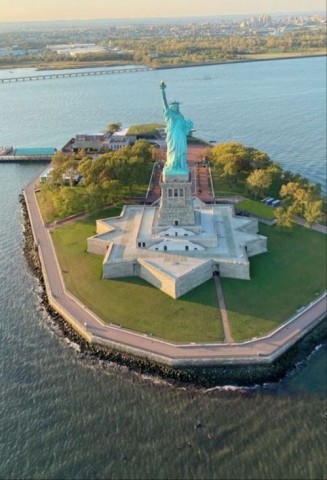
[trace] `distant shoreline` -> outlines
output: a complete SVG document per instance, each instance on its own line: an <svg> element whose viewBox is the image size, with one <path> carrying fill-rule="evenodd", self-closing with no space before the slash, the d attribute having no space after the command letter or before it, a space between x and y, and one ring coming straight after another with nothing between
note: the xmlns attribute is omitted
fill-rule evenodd
<svg viewBox="0 0 327 480"><path fill-rule="evenodd" d="M209 62L211 63L206 62L202 63L186 64L161 66L157 67L153 67L153 70L173 69L182 68L208 66L222 65L229 64L250 63L254 62L273 61L288 60L309 58L322 57L326 57L327 53L322 54L320 53L316 55L312 54L308 55L295 55L282 57L260 58L249 58L243 59L229 60L217 62Z"/></svg>
<svg viewBox="0 0 327 480"><path fill-rule="evenodd" d="M239 58L234 60L230 60L210 62L203 62L186 64L166 65L153 66L140 64L136 62L135 65L141 66L146 66L153 70L160 70L184 68L198 67L231 64L247 63L269 61L288 60L309 58L322 57L327 57L327 51L326 53L308 54L308 55L300 53L298 54L272 57L258 58ZM108 62L93 62L91 61L76 65L76 63L68 64L64 62L61 62L62 66L55 65L33 64L22 64L18 65L14 64L9 64L4 66L0 65L0 70L11 70L25 68L34 68L38 71L47 70L69 70L73 69L96 68L123 67L122 66L134 64L130 62L116 62L112 63Z"/></svg>

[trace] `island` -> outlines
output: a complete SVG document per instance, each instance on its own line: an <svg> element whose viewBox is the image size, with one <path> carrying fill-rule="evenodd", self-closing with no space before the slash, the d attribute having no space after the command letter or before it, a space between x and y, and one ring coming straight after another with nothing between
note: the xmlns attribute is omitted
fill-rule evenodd
<svg viewBox="0 0 327 480"><path fill-rule="evenodd" d="M23 191L32 231L28 249L35 263L39 257L38 273L43 279L46 291L45 302L54 315L60 315L64 328L85 352L168 377L208 385L230 382L245 384L270 380L280 376L298 359L298 344L325 330L326 296L323 261L325 240L323 233L295 226L292 234L283 232L296 220L292 214L302 211L310 227L320 216L312 216L312 205L321 206L318 192L307 182L285 181L280 190L284 205L275 204L278 214L269 219L256 216L247 214L246 200L216 196L213 177L225 168L222 152L230 149L240 151L245 148L249 171L246 182L252 189L254 198L262 196L282 173L264 153L235 144L210 146L190 136L191 122L185 120L175 102L170 108L164 92L166 85L161 83L161 88L167 132L149 143L144 138L93 159L74 151L75 142L70 144L71 153L58 152L53 160L53 188L68 201L76 201L75 177L77 168L84 176L84 191L90 215L47 223L42 218L42 194L38 178ZM133 185L150 173L150 181L140 204L135 204ZM123 179L129 192L129 202L119 214ZM265 197L251 202L271 210L275 207L267 205L274 198ZM175 130L169 123L169 107L182 127ZM101 164L108 176L96 186ZM305 303L299 306L293 294L297 290ZM245 313L244 304L252 305L252 316ZM110 130L120 132L120 125L110 125ZM250 256L258 260L250 270ZM238 213L235 207L243 203L243 209ZM153 128L155 138L161 127ZM91 236L95 221L97 233ZM47 187L43 193L48 195L52 188ZM276 218L282 230L276 230ZM68 177L69 186L63 186ZM64 203L58 202L64 212ZM166 150L170 156L166 163Z"/></svg>

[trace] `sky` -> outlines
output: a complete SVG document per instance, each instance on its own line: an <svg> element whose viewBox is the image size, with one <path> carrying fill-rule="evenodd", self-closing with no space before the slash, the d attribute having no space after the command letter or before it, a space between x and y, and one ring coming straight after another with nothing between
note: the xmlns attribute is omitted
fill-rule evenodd
<svg viewBox="0 0 327 480"><path fill-rule="evenodd" d="M0 0L0 22L65 20L119 18L181 17L195 16L227 15L294 12L326 11L326 5L325 0Z"/></svg>

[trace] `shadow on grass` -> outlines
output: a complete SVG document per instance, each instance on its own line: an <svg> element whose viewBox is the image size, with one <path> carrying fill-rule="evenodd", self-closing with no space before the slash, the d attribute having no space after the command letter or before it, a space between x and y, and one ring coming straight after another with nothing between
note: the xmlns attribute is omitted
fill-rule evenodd
<svg viewBox="0 0 327 480"><path fill-rule="evenodd" d="M120 215L122 209L122 205L118 205L114 207L113 206L105 207L102 209L94 213L90 213L88 214L83 218L79 220L79 224L80 223L84 225L89 225L91 224L95 226L97 220L103 220L111 217L115 217Z"/></svg>
<svg viewBox="0 0 327 480"><path fill-rule="evenodd" d="M218 306L218 301L216 296L216 292L214 282L212 278L203 284L195 288L191 291L174 300L174 301L181 302L191 303L209 306ZM123 285L129 284L138 286L143 290L141 291L151 290L151 292L155 292L159 295L167 295L163 292L162 292L157 288L139 277L134 277L127 277L115 278L114 280L119 283Z"/></svg>

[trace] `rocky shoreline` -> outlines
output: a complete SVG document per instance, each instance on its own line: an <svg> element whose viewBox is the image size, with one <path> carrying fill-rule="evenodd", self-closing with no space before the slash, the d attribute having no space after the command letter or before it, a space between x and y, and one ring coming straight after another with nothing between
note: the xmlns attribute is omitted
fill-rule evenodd
<svg viewBox="0 0 327 480"><path fill-rule="evenodd" d="M33 274L39 281L42 288L41 295L41 307L51 318L66 338L71 342L78 345L80 357L95 361L117 364L142 375L150 375L163 378L168 381L181 384L190 384L194 386L209 388L222 385L251 386L268 382L277 382L287 374L298 363L306 358L314 349L320 343L327 339L327 318L323 321L311 332L282 355L277 361L270 365L236 365L205 367L174 368L148 360L134 356L98 345L89 343L75 331L69 323L51 307L48 300L40 261L37 248L34 242L33 235L25 200L22 196L21 201L24 220L24 236L25 240L23 248L27 263Z"/></svg>

